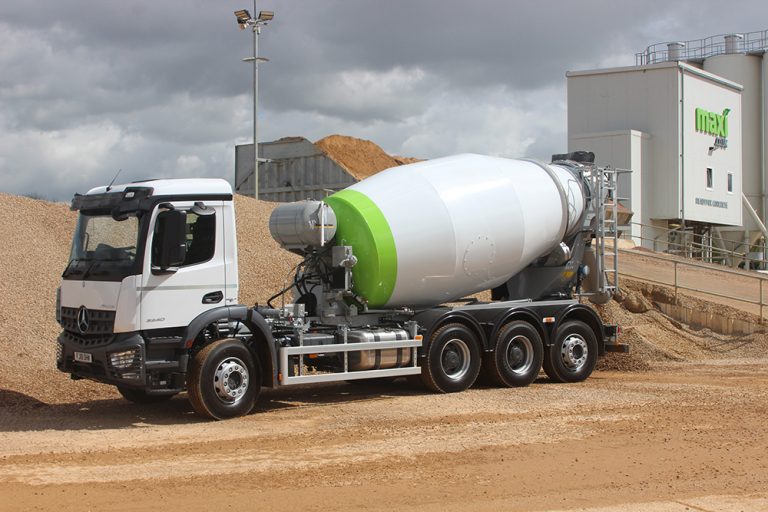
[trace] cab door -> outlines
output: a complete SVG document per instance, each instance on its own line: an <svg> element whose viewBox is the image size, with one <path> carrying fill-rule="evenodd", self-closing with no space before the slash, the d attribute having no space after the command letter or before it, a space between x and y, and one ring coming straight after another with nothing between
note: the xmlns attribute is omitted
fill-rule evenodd
<svg viewBox="0 0 768 512"><path fill-rule="evenodd" d="M147 330L152 329L187 326L196 317L207 310L225 305L226 287L223 224L223 201L208 201L204 202L175 202L162 204L153 211L146 245L140 292L141 329ZM183 261L171 267L162 268L159 264L159 256L164 234L162 217L172 211L184 213Z"/></svg>

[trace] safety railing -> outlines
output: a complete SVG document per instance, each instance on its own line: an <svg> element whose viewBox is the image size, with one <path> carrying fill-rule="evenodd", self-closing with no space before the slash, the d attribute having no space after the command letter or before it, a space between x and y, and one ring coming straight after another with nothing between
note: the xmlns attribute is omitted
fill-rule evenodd
<svg viewBox="0 0 768 512"><path fill-rule="evenodd" d="M629 255L638 259L648 259L658 262L663 262L672 267L671 280L665 281L649 276L649 272L633 272L633 265L626 261L622 262L619 274L623 277L632 278L655 284L672 287L674 291L674 296L676 301L680 290L684 290L732 301L739 305L749 305L753 307L744 309L750 309L759 315L760 323L764 323L764 308L767 307L764 281L768 281L768 277L761 274L722 268L713 265L688 261L682 261L673 257L640 252L626 249L618 249L618 253ZM686 282L682 273L688 269L701 270L705 269L716 273L722 276L722 280L712 279L712 286L724 286L731 289L740 287L747 289L753 285L752 293L733 294L725 293ZM656 264L654 268L654 275L663 274L662 268Z"/></svg>
<svg viewBox="0 0 768 512"><path fill-rule="evenodd" d="M701 60L712 56L730 53L745 53L762 51L768 49L768 29L754 32L735 34L722 34L699 39L681 42L675 41L659 43L648 46L645 51L635 54L636 65L640 66L673 60ZM726 36L735 36L731 48L726 41ZM669 45L674 45L674 49L671 53Z"/></svg>
<svg viewBox="0 0 768 512"><path fill-rule="evenodd" d="M706 238L680 228L666 228L635 222L620 227L624 228L620 238L627 240L639 241L641 245L650 245L654 251L690 258L700 259L705 262L726 265L736 267L743 263L744 268L762 268L766 266L765 258L749 256L751 247L748 243L719 238L716 240L726 248L718 247L713 236L709 236L709 242L695 242L695 238ZM632 234L630 227L640 227L640 234ZM669 239L678 238L691 239L681 242ZM646 236L649 230L653 236Z"/></svg>

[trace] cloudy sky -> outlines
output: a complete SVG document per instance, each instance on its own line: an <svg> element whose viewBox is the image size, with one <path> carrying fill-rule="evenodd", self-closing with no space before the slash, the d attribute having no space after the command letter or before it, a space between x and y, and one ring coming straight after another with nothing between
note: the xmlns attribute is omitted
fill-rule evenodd
<svg viewBox="0 0 768 512"><path fill-rule="evenodd" d="M729 2L702 0L655 1L369 0L259 0L258 9L275 10L276 16L260 37L261 55L271 60L260 66L260 140L299 135L314 141L335 132L373 140L390 153L427 158L469 151L494 155L545 158L566 149L565 71L634 64L634 54L655 42L692 39L726 33L768 29L768 1ZM240 61L251 54L251 32L237 30L233 10L253 7L252 0L28 0L0 2L0 191L67 200L75 193L109 181L122 168L119 182L151 177L234 177L234 144L250 142L252 135L251 65Z"/></svg>

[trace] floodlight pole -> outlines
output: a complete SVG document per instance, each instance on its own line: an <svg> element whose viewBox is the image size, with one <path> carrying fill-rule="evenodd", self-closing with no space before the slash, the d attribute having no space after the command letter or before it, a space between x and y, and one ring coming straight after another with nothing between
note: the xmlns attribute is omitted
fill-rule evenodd
<svg viewBox="0 0 768 512"><path fill-rule="evenodd" d="M272 20L274 16L274 11L265 11L259 12L256 18L245 10L237 10L235 14L237 22L241 29L251 27L253 34L253 56L248 58L244 58L243 61L252 62L253 68L253 130L254 198L258 199L259 188L258 177L259 179L258 166L259 162L258 139L258 62L261 60L267 61L258 56L258 37L260 33L262 25L266 25L268 21ZM256 13L257 4L257 0L253 0L254 13Z"/></svg>
<svg viewBox="0 0 768 512"><path fill-rule="evenodd" d="M258 109L258 38L260 31L260 25L257 23L252 26L253 36L253 127L254 164L254 198L258 200L259 184L259 174L258 128L258 118L257 120ZM253 0L254 15L257 15L257 0Z"/></svg>

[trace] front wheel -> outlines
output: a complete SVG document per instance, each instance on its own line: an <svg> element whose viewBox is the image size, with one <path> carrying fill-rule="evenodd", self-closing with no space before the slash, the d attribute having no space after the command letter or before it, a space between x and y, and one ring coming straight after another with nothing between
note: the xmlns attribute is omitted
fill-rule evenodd
<svg viewBox="0 0 768 512"><path fill-rule="evenodd" d="M261 380L259 365L250 350L240 341L233 339L222 339L209 344L199 351L191 361L188 377L188 398L194 410L200 415L219 420L244 415L251 411L260 392Z"/></svg>
<svg viewBox="0 0 768 512"><path fill-rule="evenodd" d="M433 334L427 349L427 356L422 369L422 381L426 386L434 391L445 393L463 391L470 387L478 377L481 365L481 354L479 341L472 331L462 324L455 323L443 326Z"/></svg>
<svg viewBox="0 0 768 512"><path fill-rule="evenodd" d="M564 323L557 331L555 342L547 351L544 360L544 370L553 382L569 383L582 381L590 376L597 362L598 348L596 336L590 327L582 321L572 320Z"/></svg>
<svg viewBox="0 0 768 512"><path fill-rule="evenodd" d="M496 385L510 387L520 387L529 385L535 380L541 370L544 349L541 337L536 329L526 321L513 321L501 327L495 339L494 353L488 356L486 363L486 372L491 381Z"/></svg>

